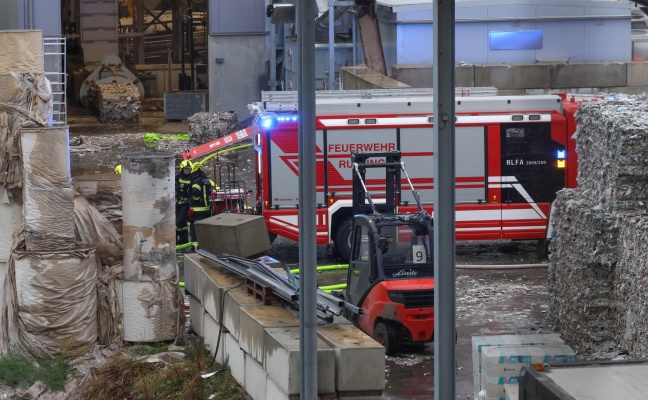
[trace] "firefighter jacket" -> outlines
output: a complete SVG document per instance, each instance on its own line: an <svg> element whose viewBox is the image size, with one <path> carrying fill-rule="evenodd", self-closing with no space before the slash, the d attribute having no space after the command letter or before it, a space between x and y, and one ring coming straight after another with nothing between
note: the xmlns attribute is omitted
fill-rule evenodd
<svg viewBox="0 0 648 400"><path fill-rule="evenodd" d="M192 181L191 174L185 174L181 172L176 175L175 180L175 192L176 204L180 205L189 203L191 192L191 185Z"/></svg>
<svg viewBox="0 0 648 400"><path fill-rule="evenodd" d="M202 170L197 170L192 173L192 184L191 189L190 208L195 212L202 212L210 210L209 198L213 189L210 180Z"/></svg>

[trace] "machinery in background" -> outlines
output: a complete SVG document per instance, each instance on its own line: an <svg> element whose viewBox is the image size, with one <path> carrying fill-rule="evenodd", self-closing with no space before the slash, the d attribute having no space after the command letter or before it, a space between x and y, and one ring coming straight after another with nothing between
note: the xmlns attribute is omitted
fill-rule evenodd
<svg viewBox="0 0 648 400"><path fill-rule="evenodd" d="M142 99L145 93L144 88L140 80L130 71L126 68L119 57L115 55L107 55L101 60L101 65L90 74L81 85L80 90L80 101L87 109L90 105L89 90L91 84L124 83L129 83L135 85L139 91Z"/></svg>

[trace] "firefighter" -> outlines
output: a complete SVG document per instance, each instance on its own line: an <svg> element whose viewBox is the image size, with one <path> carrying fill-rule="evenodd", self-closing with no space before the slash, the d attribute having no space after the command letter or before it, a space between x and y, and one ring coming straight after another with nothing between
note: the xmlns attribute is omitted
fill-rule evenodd
<svg viewBox="0 0 648 400"><path fill-rule="evenodd" d="M194 163L192 168L191 181L192 185L191 187L190 208L189 215L191 240L196 242L195 227L195 222L207 218L211 216L210 202L209 201L213 188L210 180L207 176L201 163Z"/></svg>
<svg viewBox="0 0 648 400"><path fill-rule="evenodd" d="M119 165L117 165L114 169L115 174L121 174L122 170L121 164Z"/></svg>
<svg viewBox="0 0 648 400"><path fill-rule="evenodd" d="M189 234L188 217L190 208L189 199L190 201L192 164L189 160L185 160L180 163L180 169L175 178L176 220L176 244L184 244L189 242Z"/></svg>

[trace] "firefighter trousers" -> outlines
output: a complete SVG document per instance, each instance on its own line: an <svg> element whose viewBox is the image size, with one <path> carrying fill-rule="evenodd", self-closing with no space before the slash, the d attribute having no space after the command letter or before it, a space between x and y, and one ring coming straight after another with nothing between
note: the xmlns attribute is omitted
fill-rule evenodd
<svg viewBox="0 0 648 400"><path fill-rule="evenodd" d="M193 214L193 219L190 223L190 233L191 239L193 242L197 242L197 238L195 232L195 222L208 218L211 216L211 211L195 211Z"/></svg>
<svg viewBox="0 0 648 400"><path fill-rule="evenodd" d="M176 203L175 209L176 217L175 223L176 225L176 244L183 244L188 243L189 239L188 213L190 208L189 203Z"/></svg>

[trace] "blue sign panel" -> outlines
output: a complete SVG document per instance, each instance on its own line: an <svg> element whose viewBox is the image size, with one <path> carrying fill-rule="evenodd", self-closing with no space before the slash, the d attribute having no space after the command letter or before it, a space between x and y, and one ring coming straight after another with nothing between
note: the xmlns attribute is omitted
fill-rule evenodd
<svg viewBox="0 0 648 400"><path fill-rule="evenodd" d="M543 48L543 32L539 30L522 30L518 31L489 31L489 48L492 50L539 50Z"/></svg>

